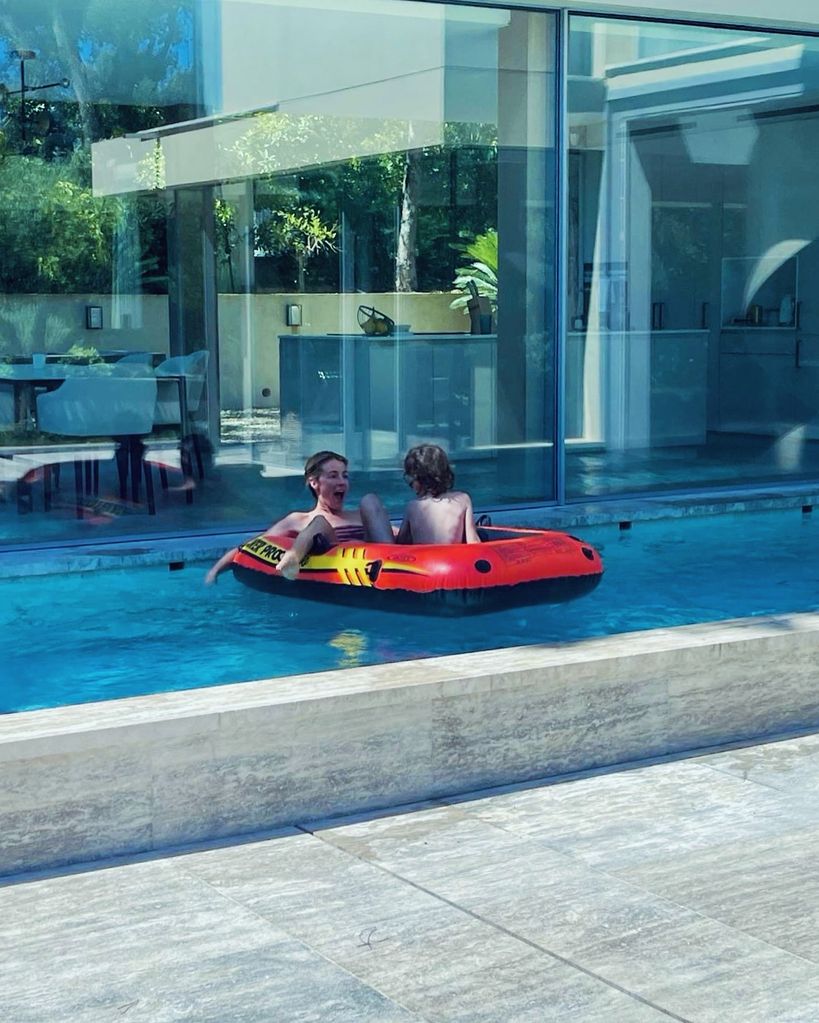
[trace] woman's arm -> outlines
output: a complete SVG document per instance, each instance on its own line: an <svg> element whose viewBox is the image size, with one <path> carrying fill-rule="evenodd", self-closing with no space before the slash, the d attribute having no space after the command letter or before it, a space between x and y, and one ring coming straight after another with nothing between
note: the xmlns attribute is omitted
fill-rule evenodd
<svg viewBox="0 0 819 1023"><path fill-rule="evenodd" d="M238 548L232 548L225 553L207 572L204 581L206 585L213 585L217 580L219 574L228 568L232 562L234 557L238 552Z"/></svg>
<svg viewBox="0 0 819 1023"><path fill-rule="evenodd" d="M301 530L307 513L299 512L292 512L276 522L266 530L266 534L272 535L283 534L288 532ZM206 585L213 585L217 580L219 575L229 567L238 551L236 546L225 553L207 572L204 580Z"/></svg>
<svg viewBox="0 0 819 1023"><path fill-rule="evenodd" d="M336 542L335 531L323 515L315 515L294 540L290 549L283 555L278 564L277 569L279 573L289 580L294 580L298 575L302 560L310 553L315 539L318 535L323 535L331 546Z"/></svg>

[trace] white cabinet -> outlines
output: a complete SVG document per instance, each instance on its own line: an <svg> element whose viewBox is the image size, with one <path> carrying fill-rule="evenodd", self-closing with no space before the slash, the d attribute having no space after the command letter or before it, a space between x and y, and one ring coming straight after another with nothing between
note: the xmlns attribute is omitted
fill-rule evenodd
<svg viewBox="0 0 819 1023"><path fill-rule="evenodd" d="M651 339L651 373L650 438L652 447L671 445L702 444L706 441L707 427L707 410L708 348L710 337L708 331L687 331L652 332Z"/></svg>
<svg viewBox="0 0 819 1023"><path fill-rule="evenodd" d="M779 436L799 428L805 438L819 437L819 337L796 330L750 328L744 331L724 331L720 340L719 375L719 429L724 432Z"/></svg>

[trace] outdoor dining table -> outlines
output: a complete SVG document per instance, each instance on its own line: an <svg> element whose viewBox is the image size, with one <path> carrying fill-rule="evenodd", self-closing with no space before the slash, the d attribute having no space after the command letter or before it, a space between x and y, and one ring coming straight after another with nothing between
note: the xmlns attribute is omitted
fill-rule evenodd
<svg viewBox="0 0 819 1023"><path fill-rule="evenodd" d="M78 366L73 364L49 362L42 365L34 365L30 363L15 363L0 367L0 386L6 383L11 384L13 391L13 417L16 423L32 430L34 429L36 414L35 392L37 388L48 390L53 390L78 370L87 370L88 366Z"/></svg>
<svg viewBox="0 0 819 1023"><path fill-rule="evenodd" d="M9 383L13 389L13 418L25 431L34 435L38 429L36 390L54 390L71 377L122 378L113 364L82 364L49 361L42 365L30 363L0 365L0 387ZM138 366L128 365L127 379L152 379L174 381L177 385L180 414L180 447L184 464L185 458L183 441L188 420L188 408L186 378L184 374L162 374L160 378ZM98 484L98 463L95 459L85 467L86 490L94 490ZM47 510L50 504L50 469L46 467L46 460L41 453L40 462L45 471L45 501ZM138 500L138 483L132 472L132 497ZM78 494L80 487L79 469L75 461ZM58 464L64 460L55 453L53 463ZM153 514L153 495L149 492L149 503ZM20 449L20 455L25 456L28 446ZM186 500L190 503L193 494L186 494Z"/></svg>

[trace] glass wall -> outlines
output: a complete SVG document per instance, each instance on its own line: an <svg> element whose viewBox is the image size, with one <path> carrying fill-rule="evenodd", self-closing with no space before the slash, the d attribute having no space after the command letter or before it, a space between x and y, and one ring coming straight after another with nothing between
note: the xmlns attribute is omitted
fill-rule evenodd
<svg viewBox="0 0 819 1023"><path fill-rule="evenodd" d="M0 26L0 456L0 543L259 527L305 498L299 471L307 454L320 447L345 451L355 472L354 493L376 488L397 514L406 495L399 481L402 452L420 441L440 442L454 459L459 484L472 490L477 506L554 498L554 23L550 14L385 0L172 0L88 5L57 0L12 0Z"/></svg>
<svg viewBox="0 0 819 1023"><path fill-rule="evenodd" d="M568 246L566 448L567 493L571 497L817 477L819 466L819 309L813 282L819 267L819 203L815 166L819 140L819 39L582 17L570 21Z"/></svg>

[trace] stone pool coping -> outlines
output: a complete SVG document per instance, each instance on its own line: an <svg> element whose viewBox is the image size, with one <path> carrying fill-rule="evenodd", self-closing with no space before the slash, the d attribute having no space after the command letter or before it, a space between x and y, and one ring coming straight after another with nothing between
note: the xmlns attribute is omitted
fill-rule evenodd
<svg viewBox="0 0 819 1023"><path fill-rule="evenodd" d="M0 875L164 848L185 843L247 834L315 819L372 810L636 760L819 727L819 613L733 620L597 638L563 644L530 646L363 667L7 715L0 719Z"/></svg>

